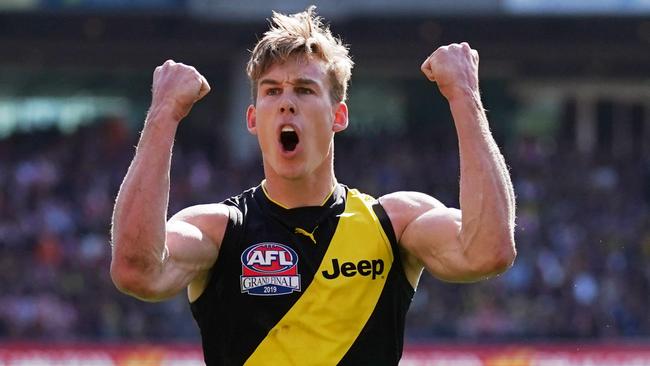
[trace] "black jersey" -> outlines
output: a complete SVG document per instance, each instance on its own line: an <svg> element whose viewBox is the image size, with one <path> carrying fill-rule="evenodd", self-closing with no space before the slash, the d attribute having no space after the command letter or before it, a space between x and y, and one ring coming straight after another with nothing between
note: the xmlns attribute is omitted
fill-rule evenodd
<svg viewBox="0 0 650 366"><path fill-rule="evenodd" d="M223 202L230 208L230 218L217 259L204 292L190 307L200 329L206 365L397 365L402 353L405 316L414 293L405 275L392 226L385 212L376 199L339 184L321 206L287 209L269 199L260 185Z"/></svg>

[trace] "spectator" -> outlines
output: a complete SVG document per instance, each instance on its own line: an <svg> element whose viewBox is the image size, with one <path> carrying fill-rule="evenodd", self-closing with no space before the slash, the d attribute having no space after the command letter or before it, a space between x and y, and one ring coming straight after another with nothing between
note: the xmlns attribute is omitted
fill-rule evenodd
<svg viewBox="0 0 650 366"><path fill-rule="evenodd" d="M648 160L617 161L600 153L588 159L573 152L553 151L534 139L520 139L506 153L518 198L518 224L516 233L519 255L514 267L500 278L473 285L452 285L424 276L407 319L406 340L477 339L604 338L612 339L650 334L650 270L650 222L648 192ZM13 136L0 142L0 268L0 340L157 340L162 341L199 340L184 296L157 305L143 304L118 293L108 278L109 254L108 234L113 201L130 156L128 146L135 145L135 139L117 118L104 123L89 125L68 136L52 131ZM404 143L412 136L378 136L372 140L343 135L337 146L337 173L342 181L351 182L375 196L402 188L432 193L447 204L457 206L457 150L431 154L429 145ZM218 145L185 147L179 138L173 164L170 213L197 202L218 201L235 193L232 188L259 184L259 161L250 161L248 165L230 166L210 158L225 154ZM442 172L434 179L418 170L416 161L425 155L428 165ZM364 161L364 169L344 164L350 155ZM100 140L87 136L105 136Z"/></svg>

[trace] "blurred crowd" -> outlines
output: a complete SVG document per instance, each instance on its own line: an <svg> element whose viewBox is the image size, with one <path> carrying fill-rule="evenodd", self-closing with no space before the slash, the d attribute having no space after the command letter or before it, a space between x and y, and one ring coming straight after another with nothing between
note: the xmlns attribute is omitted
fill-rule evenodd
<svg viewBox="0 0 650 366"><path fill-rule="evenodd" d="M545 140L520 138L502 147L512 174L518 202L516 236L518 255L515 266L502 276L476 284L447 284L425 275L421 281L407 319L407 341L445 340L594 339L599 338L648 337L650 330L650 162L637 155L620 158L597 152L588 156L560 148ZM51 131L12 136L0 142L0 340L85 341L196 341L199 336L184 294L162 303L146 304L117 292L109 278L110 249L109 234L113 201L134 151L137 136L118 119L108 119L68 134ZM376 196L397 190L416 190L430 193L447 205L458 206L458 149L432 147L430 143L416 143L418 136L379 134L371 138L337 137L336 169L339 180ZM262 176L261 161L235 162L218 142L198 143L178 138L173 160L170 214L190 204L220 201L260 182Z"/></svg>

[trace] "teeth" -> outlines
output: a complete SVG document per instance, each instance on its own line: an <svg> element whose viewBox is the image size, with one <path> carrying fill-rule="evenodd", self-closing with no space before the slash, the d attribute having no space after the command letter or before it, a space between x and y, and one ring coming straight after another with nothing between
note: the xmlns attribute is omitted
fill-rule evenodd
<svg viewBox="0 0 650 366"><path fill-rule="evenodd" d="M286 126L282 127L281 133L282 132L293 132L295 131L293 127L289 126Z"/></svg>

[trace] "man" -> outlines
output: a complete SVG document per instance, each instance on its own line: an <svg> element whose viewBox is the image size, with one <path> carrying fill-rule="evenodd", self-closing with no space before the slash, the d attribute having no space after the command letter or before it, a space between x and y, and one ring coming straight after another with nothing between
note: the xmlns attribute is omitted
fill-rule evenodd
<svg viewBox="0 0 650 366"><path fill-rule="evenodd" d="M187 288L192 310L201 332L206 363L212 365L396 365L402 354L404 318L423 268L441 280L461 282L477 281L504 272L514 260L514 196L506 165L490 133L478 90L478 54L465 43L440 47L420 67L428 79L435 82L449 103L459 138L461 170L461 210L450 208L424 193L397 192L375 199L338 183L333 173L333 136L348 126L348 111L344 100L352 66L347 49L310 9L290 16L274 13L272 27L257 44L246 67L252 84L253 102L246 114L248 131L257 136L262 153L265 181L227 201L185 208L166 222L171 154L176 128L194 104L210 90L208 83L194 68L168 60L154 71L151 105L134 158L118 194L113 219L113 255L111 274L118 289L146 301L164 300Z"/></svg>

